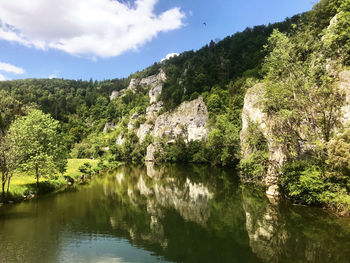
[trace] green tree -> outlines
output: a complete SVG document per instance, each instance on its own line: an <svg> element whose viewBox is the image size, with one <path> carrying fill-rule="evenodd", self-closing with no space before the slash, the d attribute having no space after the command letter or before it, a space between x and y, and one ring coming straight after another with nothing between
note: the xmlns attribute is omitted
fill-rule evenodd
<svg viewBox="0 0 350 263"><path fill-rule="evenodd" d="M8 135L11 147L16 147L19 151L20 159L19 168L24 171L30 171L34 172L38 186L40 176L49 175L58 171L62 173L65 169L66 163L65 151L62 147L62 138L59 132L59 122L53 119L49 114L45 114L39 110L31 110L27 116L20 117L13 122L9 130Z"/></svg>
<svg viewBox="0 0 350 263"><path fill-rule="evenodd" d="M11 123L15 118L17 116L22 113L21 103L13 98L4 90L0 90L0 167L2 175L1 179L2 187L2 191L3 199L5 196L5 188L7 182L7 188L9 189L10 182L14 167L17 161L17 156L15 148L11 148L8 140L6 135L9 127Z"/></svg>

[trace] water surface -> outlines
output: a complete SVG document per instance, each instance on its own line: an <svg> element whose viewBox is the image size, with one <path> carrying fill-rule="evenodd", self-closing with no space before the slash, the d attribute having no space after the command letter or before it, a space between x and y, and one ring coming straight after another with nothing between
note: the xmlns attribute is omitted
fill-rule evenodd
<svg viewBox="0 0 350 263"><path fill-rule="evenodd" d="M317 208L294 206L287 202L276 203L268 200L262 191L252 187L240 185L238 178L233 170L200 166L169 165L158 167L150 165L146 167L121 167L114 171L94 179L89 185L73 187L66 192L0 208L0 262L111 262L350 262L350 219L336 217Z"/></svg>

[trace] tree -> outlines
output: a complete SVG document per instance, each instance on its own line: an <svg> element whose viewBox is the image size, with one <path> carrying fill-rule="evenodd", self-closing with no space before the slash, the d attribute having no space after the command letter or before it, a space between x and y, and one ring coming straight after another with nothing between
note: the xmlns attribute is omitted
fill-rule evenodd
<svg viewBox="0 0 350 263"><path fill-rule="evenodd" d="M340 132L335 136L330 141L327 146L328 160L327 160L332 169L335 170L338 177L342 175L347 175L349 181L350 179L350 126L342 132Z"/></svg>
<svg viewBox="0 0 350 263"><path fill-rule="evenodd" d="M302 28L295 36L291 37L276 31L270 37L268 46L272 51L267 57L263 68L266 74L265 79L265 92L264 109L267 114L274 119L274 135L283 141L284 144L288 146L291 154L299 154L302 144L317 145L317 155L324 160L325 146L332 136L332 132L340 125L341 108L344 100L344 94L340 91L336 85L336 78L327 71L328 58L322 41L315 41L311 43L310 38L311 34L305 34L304 30L309 31L313 31L309 28Z"/></svg>
<svg viewBox="0 0 350 263"><path fill-rule="evenodd" d="M64 172L66 164L66 158L64 149L62 147L62 138L59 132L59 125L58 121L54 120L49 114L45 114L39 110L31 110L28 115L16 119L10 127L8 134L9 142L12 148L18 149L20 158L19 164L19 168L24 171L30 171L34 172L38 186L40 176L47 175L51 173Z"/></svg>
<svg viewBox="0 0 350 263"><path fill-rule="evenodd" d="M14 99L4 90L0 90L0 167L2 175L1 179L2 187L2 194L4 199L5 193L6 182L9 188L10 181L13 169L15 165L17 156L14 149L10 149L8 141L6 138L7 131L11 123L17 115L21 114L21 103Z"/></svg>

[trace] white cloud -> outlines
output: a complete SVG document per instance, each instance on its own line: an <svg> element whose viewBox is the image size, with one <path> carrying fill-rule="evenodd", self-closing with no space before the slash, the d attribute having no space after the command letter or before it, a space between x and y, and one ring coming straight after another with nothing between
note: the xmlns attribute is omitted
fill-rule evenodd
<svg viewBox="0 0 350 263"><path fill-rule="evenodd" d="M159 33L177 29L183 26L184 13L176 6L157 15L154 10L158 0L137 0L132 4L128 2L120 2L116 0L30 0L0 0L0 39L19 43L23 45L45 50L51 48L61 50L73 55L93 57L110 57L119 55L129 50L134 50L155 38Z"/></svg>
<svg viewBox="0 0 350 263"><path fill-rule="evenodd" d="M21 68L7 63L0 62L0 71L4 71L9 73L22 74L24 73L24 69Z"/></svg>
<svg viewBox="0 0 350 263"><path fill-rule="evenodd" d="M16 74L23 74L25 72L24 69L10 64L2 62L0 62L0 72L4 72ZM4 76L4 75L0 73L0 81L4 81L8 79Z"/></svg>
<svg viewBox="0 0 350 263"><path fill-rule="evenodd" d="M57 74L50 74L48 78L51 79L57 78L58 77Z"/></svg>
<svg viewBox="0 0 350 263"><path fill-rule="evenodd" d="M161 59L161 63L162 62L173 57L175 57L179 55L179 53L171 53L167 54L165 58Z"/></svg>

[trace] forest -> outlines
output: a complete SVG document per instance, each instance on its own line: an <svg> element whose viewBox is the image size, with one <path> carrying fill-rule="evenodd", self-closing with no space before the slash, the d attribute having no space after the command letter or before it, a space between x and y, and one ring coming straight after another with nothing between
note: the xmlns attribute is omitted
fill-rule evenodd
<svg viewBox="0 0 350 263"><path fill-rule="evenodd" d="M131 74L128 78L99 81L68 80L64 79L26 79L0 82L0 165L2 180L2 199L10 199L18 195L36 193L48 189L57 189L65 183L64 175L67 168L67 159L94 159L97 163L94 172L107 167L113 167L122 162L143 163L147 146L155 139L149 136L141 143L134 131L127 128L132 113L144 113L150 104L148 92L141 89L134 92L126 92L125 96L110 100L111 91L119 91L126 88L132 78L142 78L157 74L161 68L167 77L159 100L164 101L165 111L172 111L183 102L202 97L209 111L209 133L206 140L185 142L180 136L173 145L163 142L163 151L157 155L157 162L206 163L213 165L234 167L240 170L244 181L259 183L268 168L269 154L266 140L256 130L253 122L249 145L256 150L246 159L242 159L240 133L242 126L242 112L246 91L256 84L263 83L266 88L262 106L265 112L276 124L276 140L288 146L288 161L280 172L279 184L284 196L300 203L325 206L341 211L350 211L350 127L343 127L340 123L342 106L346 97L337 87L337 73L350 68L350 0L321 0L311 11L288 18L283 22L249 28L216 42L212 41L197 51L188 51L162 62L158 62L142 71ZM37 184L19 193L11 191L11 181L25 173L32 174ZM308 158L301 159L299 153L300 139L315 147ZM118 124L117 129L109 133L102 133L107 122ZM82 173L91 174L93 169L87 162L79 168ZM126 139L122 146L116 144L116 134L124 133ZM139 118L136 127L145 121ZM70 174L77 181L79 176Z"/></svg>

